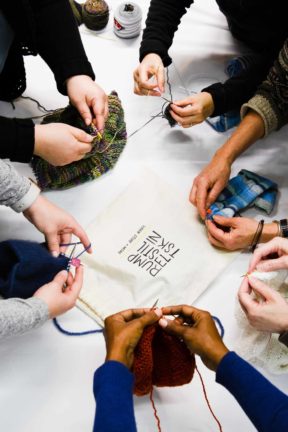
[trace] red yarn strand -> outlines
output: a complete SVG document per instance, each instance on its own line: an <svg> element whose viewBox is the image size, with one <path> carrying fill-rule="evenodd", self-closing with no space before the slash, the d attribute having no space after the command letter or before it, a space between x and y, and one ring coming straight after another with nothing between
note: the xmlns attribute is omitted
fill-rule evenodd
<svg viewBox="0 0 288 432"><path fill-rule="evenodd" d="M205 398L207 405L213 417L217 423L220 432L223 432L222 426L220 422L214 413L212 409L209 401L208 398L204 382L202 377L198 369L196 364L195 363L195 368L197 372L201 382L202 388Z"/></svg>
<svg viewBox="0 0 288 432"><path fill-rule="evenodd" d="M157 427L159 432L161 432L161 429L160 420L158 416L157 411L153 398L153 385L150 392L150 400L153 408L154 414L154 416L157 422Z"/></svg>

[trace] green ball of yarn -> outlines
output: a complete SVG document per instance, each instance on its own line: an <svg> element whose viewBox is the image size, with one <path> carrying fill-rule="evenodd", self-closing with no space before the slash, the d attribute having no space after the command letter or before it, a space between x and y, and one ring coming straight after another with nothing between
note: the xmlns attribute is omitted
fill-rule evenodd
<svg viewBox="0 0 288 432"><path fill-rule="evenodd" d="M105 0L87 0L82 6L82 15L83 21L87 28L91 30L98 31L103 29L108 24L109 18L109 8Z"/></svg>

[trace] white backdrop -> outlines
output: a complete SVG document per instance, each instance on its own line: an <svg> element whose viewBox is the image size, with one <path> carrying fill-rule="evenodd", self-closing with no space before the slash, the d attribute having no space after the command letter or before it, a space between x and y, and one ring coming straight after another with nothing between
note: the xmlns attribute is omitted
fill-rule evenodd
<svg viewBox="0 0 288 432"><path fill-rule="evenodd" d="M0 403L1 407L0 430L12 432L82 432L91 430L94 416L94 404L92 385L94 370L104 361L105 351L103 336L95 335L75 338L61 335L49 321L41 329L0 343ZM193 178L209 160L217 148L226 140L230 133L218 134L205 123L186 130L178 128L171 129L164 119L156 119L130 139L114 171L93 182L66 191L46 193L48 198L68 210L85 226L120 193L143 165L148 167L188 197ZM189 89L196 90L217 79L225 79L224 70L226 60L242 51L242 47L233 40L227 28L226 22L213 0L196 1L183 19L170 52L182 80ZM108 28L98 36L81 26L81 33L87 54L94 67L98 82L106 91L117 90L125 108L128 132L132 133L161 108L163 100L133 96L132 72L138 62L138 50L141 37L127 41L119 39L112 33L112 14L119 2L110 0L111 15ZM155 390L155 400L163 432L186 431L210 432L218 430L204 400L198 377L196 375L191 384L180 388ZM288 157L285 142L287 127L258 143L233 165L233 175L243 167L275 179L280 185L280 202L272 217L287 217L287 176L286 161ZM248 264L249 254L240 254L197 301L194 305L207 309L220 318L226 330L225 341L231 349L237 333L234 312L235 295ZM204 368L198 358L198 366L203 375L211 404L223 426L223 431L248 432L255 430L232 396L214 381L214 374ZM46 108L56 108L67 105L67 98L58 94L51 72L40 58L28 57L26 61L28 86L25 94L38 99ZM0 222L0 239L15 238L42 240L41 236L22 216L2 207ZM135 409L139 432L156 431L156 424L148 398L135 398ZM61 325L71 330L94 328L96 324L79 310L74 309L60 318ZM28 116L39 113L32 102L23 100L16 103L17 109L13 111L10 104L0 103L0 115L15 116ZM181 91L175 68L171 68L172 92L177 95ZM288 391L287 377L268 376L281 389ZM146 16L149 1L141 0L139 4ZM31 174L29 166L15 164L22 172Z"/></svg>

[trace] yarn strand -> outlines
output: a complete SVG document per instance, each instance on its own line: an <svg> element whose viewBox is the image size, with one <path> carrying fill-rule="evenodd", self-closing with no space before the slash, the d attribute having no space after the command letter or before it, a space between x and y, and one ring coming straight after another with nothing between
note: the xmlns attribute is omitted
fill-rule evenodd
<svg viewBox="0 0 288 432"><path fill-rule="evenodd" d="M223 432L222 426L220 422L214 413L211 406L209 401L208 398L204 382L199 370L198 369L197 364L195 364L195 369L200 379L204 396L208 407L210 412L215 420L218 426L220 432Z"/></svg>
<svg viewBox="0 0 288 432"><path fill-rule="evenodd" d="M75 332L69 331L65 329L61 326L56 318L52 318L54 319L52 320L54 325L59 332L68 336L82 336L97 333L103 333L103 329L99 329L89 330L81 332Z"/></svg>
<svg viewBox="0 0 288 432"><path fill-rule="evenodd" d="M149 397L151 402L154 413L154 416L157 422L157 424L158 432L161 432L161 428L160 419L157 413L157 411L153 397L153 386L152 386Z"/></svg>

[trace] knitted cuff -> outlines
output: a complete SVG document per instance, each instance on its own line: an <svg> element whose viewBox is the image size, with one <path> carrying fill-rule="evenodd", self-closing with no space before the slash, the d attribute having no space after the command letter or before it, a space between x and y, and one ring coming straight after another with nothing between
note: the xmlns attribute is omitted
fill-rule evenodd
<svg viewBox="0 0 288 432"><path fill-rule="evenodd" d="M19 119L15 118L13 119L1 117L0 120L1 134L0 141L1 145L0 152L0 156L2 159L6 158L12 161L27 163L31 160L34 150L34 124L32 120Z"/></svg>
<svg viewBox="0 0 288 432"><path fill-rule="evenodd" d="M35 185L32 181L30 187L28 191L22 198L12 205L11 206L11 207L14 211L18 213L23 212L33 204L33 203L37 198L40 193L40 190L37 185Z"/></svg>
<svg viewBox="0 0 288 432"><path fill-rule="evenodd" d="M209 117L213 117L218 116L222 114L227 111L226 106L225 108L226 103L226 99L223 84L219 83L215 83L201 90L201 92L206 92L210 94L211 94L213 100L214 106L214 110L211 116Z"/></svg>
<svg viewBox="0 0 288 432"><path fill-rule="evenodd" d="M84 58L78 58L68 62L63 65L61 69L59 67L56 71L54 68L55 77L58 91L63 95L67 96L66 80L71 77L79 75L86 75L92 78L92 80L95 80L95 75L93 71L92 67L89 61Z"/></svg>
<svg viewBox="0 0 288 432"><path fill-rule="evenodd" d="M260 95L256 95L247 102L247 103L242 106L240 111L241 119L243 119L249 110L255 111L262 119L264 124L265 132L264 136L268 135L273 131L278 129L279 127L277 116L268 100L264 96Z"/></svg>
<svg viewBox="0 0 288 432"><path fill-rule="evenodd" d="M157 54L161 57L164 67L165 67L169 66L172 62L171 58L168 54L166 47L160 42L156 40L150 40L150 39L146 41L144 39L141 44L139 56L139 61L142 62L143 58L147 55L152 53Z"/></svg>

